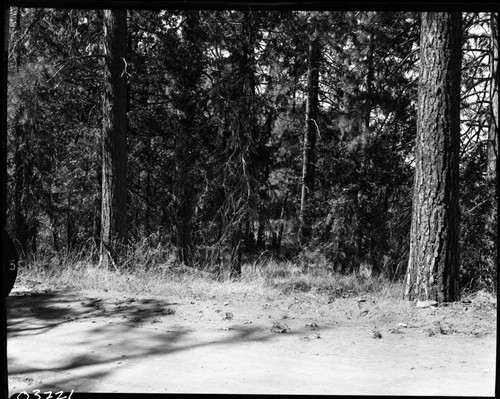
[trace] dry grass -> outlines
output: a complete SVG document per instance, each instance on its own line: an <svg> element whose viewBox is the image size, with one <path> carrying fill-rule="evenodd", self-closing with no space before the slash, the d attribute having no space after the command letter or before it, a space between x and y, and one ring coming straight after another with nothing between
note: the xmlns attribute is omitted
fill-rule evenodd
<svg viewBox="0 0 500 399"><path fill-rule="evenodd" d="M227 270L222 278L216 278L214 274L205 271L176 264L173 252L159 248L153 248L145 242L139 244L130 252L126 262L118 271L106 270L99 267L95 249L78 251L60 256L45 256L32 259L20 267L18 284L28 284L35 281L47 287L118 291L137 294L172 295L184 298L208 299L213 298L227 298L233 296L280 298L295 297L307 297L320 302L330 302L362 297L376 298L378 304L401 303L401 309L406 309L407 302L402 301L402 283L392 282L382 277L367 278L362 276L334 274L326 263L305 269L290 261L281 261L269 258L247 263L243 267L241 280L229 280ZM476 303L480 295L483 301L496 302L496 297L490 294L482 293L475 297Z"/></svg>
<svg viewBox="0 0 500 399"><path fill-rule="evenodd" d="M205 271L176 264L173 253L140 245L130 253L125 264L118 271L106 270L99 267L95 250L81 251L67 254L63 256L47 256L34 258L20 267L19 283L35 281L52 288L71 288L101 290L110 290L157 295L171 295L203 299L233 295L279 297L295 296L299 294L306 294L319 300L335 298L344 298L369 294L380 297L397 298L400 294L400 286L381 278L368 279L363 277L332 274L327 267L316 267L305 272L295 264L289 261L278 261L271 258L243 265L242 279L238 280L228 280L226 270L225 278L216 278L214 274Z"/></svg>

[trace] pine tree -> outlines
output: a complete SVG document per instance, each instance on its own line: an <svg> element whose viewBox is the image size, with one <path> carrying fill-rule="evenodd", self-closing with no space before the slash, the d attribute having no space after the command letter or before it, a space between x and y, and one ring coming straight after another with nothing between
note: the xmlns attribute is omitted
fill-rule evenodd
<svg viewBox="0 0 500 399"><path fill-rule="evenodd" d="M418 113L412 222L410 240L410 252L404 294L406 299L435 300L439 302L457 300L459 296L458 277L459 266L458 239L459 216L458 199L459 148L460 142L459 113L461 49L461 13L422 13L420 48L421 60L418 95Z"/></svg>
<svg viewBox="0 0 500 399"><path fill-rule="evenodd" d="M102 202L100 266L107 268L119 262L119 258L127 241L127 154L126 148L127 120L127 39L127 12L123 10L104 10L104 44L105 54L103 100L102 163Z"/></svg>

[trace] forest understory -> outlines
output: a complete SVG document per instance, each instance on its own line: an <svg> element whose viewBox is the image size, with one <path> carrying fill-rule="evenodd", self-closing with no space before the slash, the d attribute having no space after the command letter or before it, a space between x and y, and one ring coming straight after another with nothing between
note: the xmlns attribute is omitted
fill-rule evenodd
<svg viewBox="0 0 500 399"><path fill-rule="evenodd" d="M367 288L404 284L403 296L410 301L428 299L451 303L478 291L496 295L498 259L498 65L498 14L491 12L442 13L354 11L79 10L11 7L8 68L6 227L21 258L20 274L65 276L83 269L115 272L119 281L124 275L169 275L171 268L188 267L214 281L230 281L264 275L265 285L282 274L291 291L328 291L344 284Z"/></svg>

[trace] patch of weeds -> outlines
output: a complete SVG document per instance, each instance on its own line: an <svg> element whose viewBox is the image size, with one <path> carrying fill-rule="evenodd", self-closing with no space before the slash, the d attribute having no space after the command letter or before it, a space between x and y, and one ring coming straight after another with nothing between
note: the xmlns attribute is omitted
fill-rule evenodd
<svg viewBox="0 0 500 399"><path fill-rule="evenodd" d="M307 292L311 291L312 287L311 280L306 277L301 276L297 277L294 277L288 280L282 281L273 285L285 294L290 294L296 292Z"/></svg>
<svg viewBox="0 0 500 399"><path fill-rule="evenodd" d="M267 281L272 281L276 279L285 279L293 277L301 274L300 267L295 264L291 262L280 262L275 261L271 262L268 262L265 267L262 268L261 271L263 278Z"/></svg>

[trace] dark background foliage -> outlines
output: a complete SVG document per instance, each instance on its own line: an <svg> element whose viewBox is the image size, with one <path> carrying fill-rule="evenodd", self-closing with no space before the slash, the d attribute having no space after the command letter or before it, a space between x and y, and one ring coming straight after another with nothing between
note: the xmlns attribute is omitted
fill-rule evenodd
<svg viewBox="0 0 500 399"><path fill-rule="evenodd" d="M408 257L416 125L416 92L418 83L419 13L405 12L128 11L128 56L124 70L128 79L128 201L129 245L149 239L148 245L172 247L181 263L201 267L241 264L242 257L257 257L265 251L307 264L319 253L334 272L353 273L362 267L394 279L404 276ZM23 255L66 252L94 246L99 242L101 169L100 136L102 113L102 11L12 8L9 55L8 118L8 228ZM464 58L462 72L461 243L461 285L467 289L496 288L494 235L487 226L496 223L494 188L486 175L486 136L489 123L489 18L485 13L464 14ZM303 143L308 90L308 48L313 35L318 38L320 50L314 186L308 193L307 211L311 221L311 234L305 243L298 243Z"/></svg>

